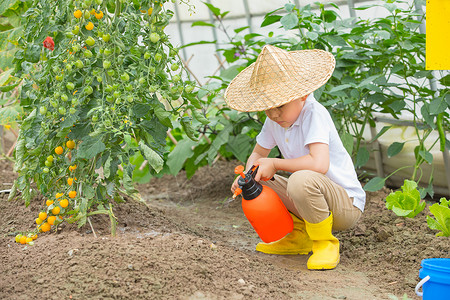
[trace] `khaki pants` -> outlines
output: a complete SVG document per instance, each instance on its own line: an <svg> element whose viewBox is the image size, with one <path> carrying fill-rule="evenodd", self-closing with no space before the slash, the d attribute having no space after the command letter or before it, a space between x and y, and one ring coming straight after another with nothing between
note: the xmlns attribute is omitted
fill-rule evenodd
<svg viewBox="0 0 450 300"><path fill-rule="evenodd" d="M333 214L333 230L344 230L353 227L360 218L362 213L357 207L353 206L353 198L350 198L344 188L332 181L324 175L313 171L306 170L302 170L294 173L288 178L277 175L274 176L274 181L269 180L261 183L272 188L278 194L285 205L290 212L310 223L319 223L328 217L330 210Z"/></svg>

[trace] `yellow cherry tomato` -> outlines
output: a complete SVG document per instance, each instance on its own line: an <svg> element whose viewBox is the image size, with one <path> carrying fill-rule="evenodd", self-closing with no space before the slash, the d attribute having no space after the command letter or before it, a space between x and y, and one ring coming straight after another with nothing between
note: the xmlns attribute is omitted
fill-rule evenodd
<svg viewBox="0 0 450 300"><path fill-rule="evenodd" d="M59 214L60 210L60 208L61 207L57 206L52 209L52 213L55 215Z"/></svg>
<svg viewBox="0 0 450 300"><path fill-rule="evenodd" d="M95 27L94 26L92 22L89 22L85 27L86 29L90 31L91 30Z"/></svg>
<svg viewBox="0 0 450 300"><path fill-rule="evenodd" d="M54 223L56 220L56 216L52 216L48 217L48 222L47 220L48 224L53 225L54 225Z"/></svg>
<svg viewBox="0 0 450 300"><path fill-rule="evenodd" d="M59 147L56 147L54 151L55 151L56 154L60 155L62 154L64 150L62 146L57 146Z"/></svg>
<svg viewBox="0 0 450 300"><path fill-rule="evenodd" d="M40 229L43 231L41 232L46 232L50 231L51 227L52 226L48 223L46 222L40 226Z"/></svg>
<svg viewBox="0 0 450 300"><path fill-rule="evenodd" d="M47 213L43 212L40 212L39 215L39 220L40 218L43 222L47 217Z"/></svg>
<svg viewBox="0 0 450 300"><path fill-rule="evenodd" d="M20 239L20 244L26 244L26 240L27 238L24 234Z"/></svg>
<svg viewBox="0 0 450 300"><path fill-rule="evenodd" d="M76 10L74 13L74 17L78 19L82 17L82 13L81 10Z"/></svg>
<svg viewBox="0 0 450 300"><path fill-rule="evenodd" d="M97 19L99 20L102 19L104 15L102 11L98 12L100 13L95 13L96 20Z"/></svg>
<svg viewBox="0 0 450 300"><path fill-rule="evenodd" d="M67 141L66 144L67 148L71 149L75 148L75 142L71 140Z"/></svg>
<svg viewBox="0 0 450 300"><path fill-rule="evenodd" d="M67 199L64 199L62 200L58 203L62 206L61 207L65 208L67 207L69 203Z"/></svg>

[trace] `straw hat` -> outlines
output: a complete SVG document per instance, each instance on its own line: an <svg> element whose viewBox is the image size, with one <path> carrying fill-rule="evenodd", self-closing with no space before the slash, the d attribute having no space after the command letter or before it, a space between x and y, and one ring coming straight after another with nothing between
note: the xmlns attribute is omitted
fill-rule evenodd
<svg viewBox="0 0 450 300"><path fill-rule="evenodd" d="M271 45L266 45L263 48L256 61L245 69L234 78L229 85L225 93L225 100L230 108L240 111L262 111L277 107L309 94L325 84L331 76L335 67L335 60L333 55L326 51L317 49L311 50L287 51Z"/></svg>

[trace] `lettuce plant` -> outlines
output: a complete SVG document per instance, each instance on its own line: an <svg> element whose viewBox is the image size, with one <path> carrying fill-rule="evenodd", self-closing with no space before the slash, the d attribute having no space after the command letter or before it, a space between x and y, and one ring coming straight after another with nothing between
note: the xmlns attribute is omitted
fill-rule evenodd
<svg viewBox="0 0 450 300"><path fill-rule="evenodd" d="M441 230L435 236L443 236L450 237L450 201L445 198L441 198L440 203L436 203L429 207L430 212L434 215L435 219L427 215L427 223L429 227L434 230Z"/></svg>
<svg viewBox="0 0 450 300"><path fill-rule="evenodd" d="M391 210L397 215L403 217L413 218L422 211L425 207L426 203L423 201L421 201L420 193L417 189L417 183L413 181L409 180L405 180L403 186L401 186L401 191L397 191L394 193L390 193L386 198L386 207Z"/></svg>

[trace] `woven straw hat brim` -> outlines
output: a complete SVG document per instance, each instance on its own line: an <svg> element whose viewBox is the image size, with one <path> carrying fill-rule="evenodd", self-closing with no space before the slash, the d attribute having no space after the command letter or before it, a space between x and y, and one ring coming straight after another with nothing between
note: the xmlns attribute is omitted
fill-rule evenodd
<svg viewBox="0 0 450 300"><path fill-rule="evenodd" d="M240 111L246 112L255 111L262 111L277 107L309 94L316 90L328 81L334 71L335 65L335 58L331 53L318 49L308 50L292 51L288 52L279 48L267 44L263 49L256 62L247 67L234 78L229 85L225 93L225 100L230 108Z"/></svg>

